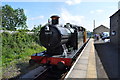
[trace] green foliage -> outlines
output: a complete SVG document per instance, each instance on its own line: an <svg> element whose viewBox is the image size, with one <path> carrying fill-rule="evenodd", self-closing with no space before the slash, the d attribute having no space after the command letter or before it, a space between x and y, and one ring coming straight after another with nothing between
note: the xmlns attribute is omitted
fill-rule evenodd
<svg viewBox="0 0 120 80"><path fill-rule="evenodd" d="M0 69L2 66L2 35L0 33Z"/></svg>
<svg viewBox="0 0 120 80"><path fill-rule="evenodd" d="M36 27L34 26L32 30L30 31L35 32L41 31L40 30L42 26L41 23L40 25Z"/></svg>
<svg viewBox="0 0 120 80"><path fill-rule="evenodd" d="M2 7L0 5L0 26L2 26Z"/></svg>
<svg viewBox="0 0 120 80"><path fill-rule="evenodd" d="M26 22L27 18L24 13L24 10L19 8L17 9L14 10L15 17L14 15L15 19L15 24L16 22L15 26L22 29L26 29L27 27Z"/></svg>
<svg viewBox="0 0 120 80"><path fill-rule="evenodd" d="M34 32L33 36L34 34L33 38L35 42L36 40L36 43L39 43L39 38L38 34L39 36L39 31L40 31L42 27L41 23L40 26L39 24L36 28L35 25L31 31Z"/></svg>
<svg viewBox="0 0 120 80"><path fill-rule="evenodd" d="M6 28L8 30L16 30L16 28L26 29L27 28L26 23L27 18L24 13L24 10L19 8L18 9L14 9L10 6L8 5L4 5L6 6L2 6L2 27Z"/></svg>
<svg viewBox="0 0 120 80"><path fill-rule="evenodd" d="M40 46L41 45L36 44L35 38L34 35L28 34L24 32L19 32L12 34L5 32L3 32L2 35L2 58L3 66L7 66L11 64L9 63L18 59L22 59L30 56L31 54L40 52L44 50L45 50L45 48Z"/></svg>

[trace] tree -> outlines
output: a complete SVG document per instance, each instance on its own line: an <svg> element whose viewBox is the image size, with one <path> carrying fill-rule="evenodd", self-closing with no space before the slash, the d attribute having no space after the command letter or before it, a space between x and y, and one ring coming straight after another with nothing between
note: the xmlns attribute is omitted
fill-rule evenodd
<svg viewBox="0 0 120 80"><path fill-rule="evenodd" d="M14 17L15 21L15 26L22 29L26 29L27 27L26 22L27 18L24 13L24 10L19 8L14 11L15 13L15 17L14 15L15 19Z"/></svg>
<svg viewBox="0 0 120 80"><path fill-rule="evenodd" d="M34 33L33 36L34 34L33 38L35 42L36 40L36 43L39 43L39 32L42 26L41 23L39 26L35 27L35 24L32 30L30 30L34 32Z"/></svg>
<svg viewBox="0 0 120 80"><path fill-rule="evenodd" d="M2 7L2 27L3 27L9 30L9 29L13 29L12 30L16 28L13 26L13 12L14 12L13 8L10 7L12 6L6 5Z"/></svg>
<svg viewBox="0 0 120 80"><path fill-rule="evenodd" d="M26 23L27 18L24 13L24 10L19 8L18 9L14 9L10 6L8 5L4 5L6 6L2 6L2 27L6 28L8 30L16 30L17 28L26 29L27 28Z"/></svg>
<svg viewBox="0 0 120 80"><path fill-rule="evenodd" d="M34 25L33 29L30 31L36 32L40 31L40 30L42 26L41 24L36 27L35 26L37 25Z"/></svg>
<svg viewBox="0 0 120 80"><path fill-rule="evenodd" d="M2 13L1 15L2 11L2 7L0 5L0 29L2 25Z"/></svg>

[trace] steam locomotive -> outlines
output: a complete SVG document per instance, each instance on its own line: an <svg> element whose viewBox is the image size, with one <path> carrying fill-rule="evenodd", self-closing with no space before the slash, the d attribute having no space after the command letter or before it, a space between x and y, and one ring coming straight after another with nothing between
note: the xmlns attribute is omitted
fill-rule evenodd
<svg viewBox="0 0 120 80"><path fill-rule="evenodd" d="M84 28L80 26L75 25L68 23L67 22L64 26L60 25L59 24L59 19L60 17L56 15L52 15L54 16L51 16L51 22L48 22L48 24L41 28L40 32L39 30L40 35L39 33L39 38L41 45L45 47L46 49L45 51L38 53L36 53L32 55L30 60L29 61L29 62L32 66L34 63L45 64L55 65L59 67L57 68L61 68L71 66L74 59L78 53L77 53L83 46L86 42L86 37L87 37L85 28Z"/></svg>

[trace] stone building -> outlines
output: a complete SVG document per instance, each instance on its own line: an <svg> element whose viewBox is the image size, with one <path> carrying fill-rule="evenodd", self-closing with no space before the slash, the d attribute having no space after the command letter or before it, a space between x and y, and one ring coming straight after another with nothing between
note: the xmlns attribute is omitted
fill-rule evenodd
<svg viewBox="0 0 120 80"><path fill-rule="evenodd" d="M110 39L111 43L115 46L120 50L120 8L116 13L111 16L110 17Z"/></svg>
<svg viewBox="0 0 120 80"><path fill-rule="evenodd" d="M120 66L120 8L118 11L111 16L110 17L110 40L111 44L115 47L113 48L116 48L116 52L118 53L114 53L112 54L119 56L117 58L119 59L117 60L118 66L118 75L120 79L120 68L119 70Z"/></svg>
<svg viewBox="0 0 120 80"><path fill-rule="evenodd" d="M104 26L105 25L101 25L99 26L93 30L93 33L96 34L101 34L103 32L110 32L110 29Z"/></svg>

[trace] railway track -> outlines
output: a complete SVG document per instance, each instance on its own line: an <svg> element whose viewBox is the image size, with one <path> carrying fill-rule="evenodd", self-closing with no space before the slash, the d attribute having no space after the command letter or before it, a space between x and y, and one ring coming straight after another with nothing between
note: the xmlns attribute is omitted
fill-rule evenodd
<svg viewBox="0 0 120 80"><path fill-rule="evenodd" d="M25 78L29 78L29 80L64 80L65 77L70 69L67 69L67 68L63 70L59 70L57 67L53 66L40 66L40 67L35 70L34 70L30 72L32 74L27 74L20 78L24 79ZM84 48L86 44L85 44L81 50L80 48L77 52L77 53L81 53ZM80 54L76 56L72 64L73 65L75 61L78 57ZM89 41L88 39L87 43Z"/></svg>
<svg viewBox="0 0 120 80"><path fill-rule="evenodd" d="M20 77L18 80L25 79L33 80L39 76L40 75L44 73L48 68L47 66L39 66L39 67L33 70L32 70L26 74Z"/></svg>
<svg viewBox="0 0 120 80"><path fill-rule="evenodd" d="M45 72L39 75L38 77L34 78L34 80L58 80L59 79L60 80L62 77L63 79L63 77L67 71L68 70L62 70L62 71L57 69L56 67L53 68L52 66L50 69L49 67L46 71L45 69Z"/></svg>

